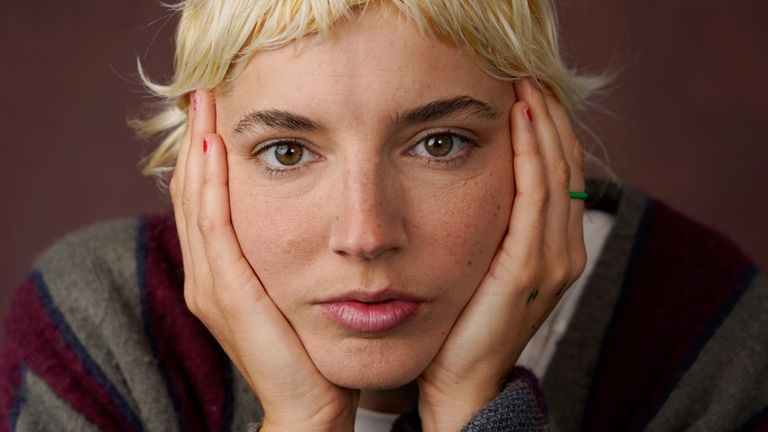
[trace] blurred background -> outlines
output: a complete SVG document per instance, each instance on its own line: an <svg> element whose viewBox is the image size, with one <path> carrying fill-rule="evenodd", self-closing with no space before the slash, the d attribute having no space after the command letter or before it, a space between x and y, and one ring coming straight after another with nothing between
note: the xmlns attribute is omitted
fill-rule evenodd
<svg viewBox="0 0 768 432"><path fill-rule="evenodd" d="M609 112L595 115L588 121L607 149L612 167L622 179L640 187L679 210L728 235L766 271L768 267L768 201L765 189L768 184L768 84L768 2L753 0L730 2L707 0L662 1L559 0L563 47L572 65L595 73L610 67L620 72L609 93L600 102ZM136 58L140 58L152 78L162 81L170 75L172 66L172 41L176 20L154 0L78 0L65 2L50 0L0 0L0 131L2 154L0 158L0 316L6 311L10 294L27 272L36 255L69 232L97 221L169 208L169 202L139 170L140 160L151 144L137 139L125 121L148 101L136 74Z"/></svg>

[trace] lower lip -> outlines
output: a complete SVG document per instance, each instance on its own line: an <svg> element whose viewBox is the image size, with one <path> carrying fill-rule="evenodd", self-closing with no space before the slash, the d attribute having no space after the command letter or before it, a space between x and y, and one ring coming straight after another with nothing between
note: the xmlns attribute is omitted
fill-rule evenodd
<svg viewBox="0 0 768 432"><path fill-rule="evenodd" d="M344 301L325 303L321 304L325 312L331 319L351 330L366 333L376 333L388 331L404 323L418 311L420 303L416 302L399 300L391 300L386 302L366 303L355 301Z"/></svg>

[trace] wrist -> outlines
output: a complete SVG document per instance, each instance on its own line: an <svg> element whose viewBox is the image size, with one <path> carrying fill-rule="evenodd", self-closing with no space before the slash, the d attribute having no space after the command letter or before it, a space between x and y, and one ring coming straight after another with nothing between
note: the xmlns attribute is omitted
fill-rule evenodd
<svg viewBox="0 0 768 432"><path fill-rule="evenodd" d="M472 417L497 396L498 388L492 391L478 392L468 392L464 390L448 396L420 396L419 403L419 414L421 418L422 430L428 432L458 431L469 422Z"/></svg>
<svg viewBox="0 0 768 432"><path fill-rule="evenodd" d="M311 419L303 421L296 417L291 418L290 416L283 419L278 419L267 415L263 418L259 432L282 432L305 431L332 432L350 432L354 431L355 413L354 411L347 413L327 419L320 418L314 415Z"/></svg>
<svg viewBox="0 0 768 432"><path fill-rule="evenodd" d="M308 423L275 424L265 419L257 430L259 432L282 432L305 431L334 432L350 432L354 430L354 418L351 422L347 422L319 423L316 422Z"/></svg>
<svg viewBox="0 0 768 432"><path fill-rule="evenodd" d="M547 406L538 380L532 372L522 368L515 368L509 377L503 389L489 401L479 408L470 413L467 419L467 411L462 411L462 407L449 402L438 405L430 412L431 407L423 407L428 411L423 426L423 431L457 431L463 429L482 431L509 430L541 430L547 426L549 422ZM491 429L488 425L494 425Z"/></svg>

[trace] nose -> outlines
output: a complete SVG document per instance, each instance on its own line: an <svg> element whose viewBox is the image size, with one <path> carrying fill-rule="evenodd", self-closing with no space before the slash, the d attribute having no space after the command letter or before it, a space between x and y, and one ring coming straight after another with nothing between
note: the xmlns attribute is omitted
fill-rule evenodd
<svg viewBox="0 0 768 432"><path fill-rule="evenodd" d="M329 248L338 255L370 260L401 249L407 244L407 237L404 222L404 216L401 210L402 201L399 197L397 182L393 177L383 174L381 168L360 166L353 170L348 170L343 176L337 197L331 200L336 207L336 218L329 238Z"/></svg>

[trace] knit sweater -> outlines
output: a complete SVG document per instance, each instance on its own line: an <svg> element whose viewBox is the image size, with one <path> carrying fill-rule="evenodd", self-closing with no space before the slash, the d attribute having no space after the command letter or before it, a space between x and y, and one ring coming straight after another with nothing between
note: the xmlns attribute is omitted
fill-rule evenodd
<svg viewBox="0 0 768 432"><path fill-rule="evenodd" d="M731 242L634 189L590 182L588 188L594 197L587 207L615 214L615 223L540 387L534 375L516 368L504 390L470 420L463 430L480 431L557 429L562 430L768 430L768 282ZM101 224L68 237L43 255L17 291L5 323L5 337L0 352L0 430L148 431L245 430L262 417L256 397L205 327L187 309L184 302L181 256L172 214L162 214ZM402 415L393 428L399 431L420 430L418 412Z"/></svg>

